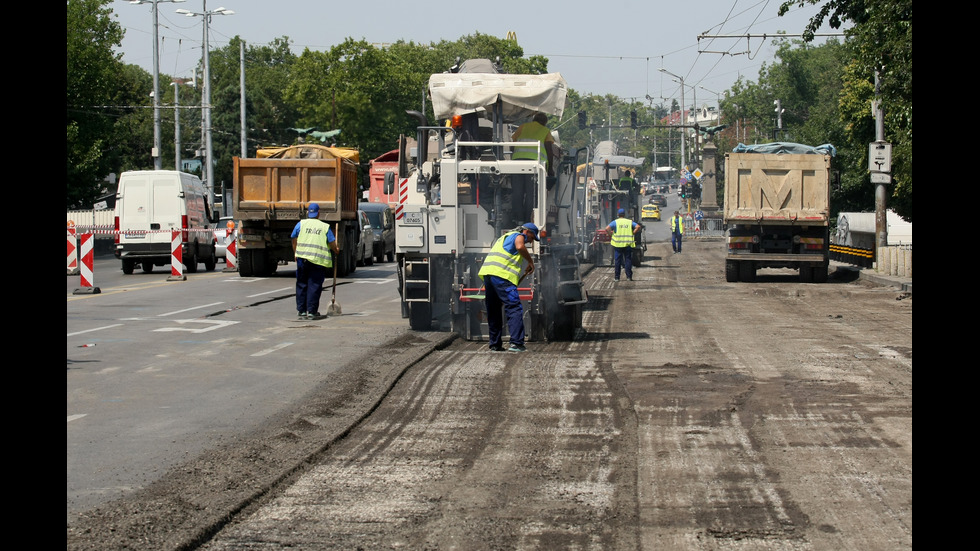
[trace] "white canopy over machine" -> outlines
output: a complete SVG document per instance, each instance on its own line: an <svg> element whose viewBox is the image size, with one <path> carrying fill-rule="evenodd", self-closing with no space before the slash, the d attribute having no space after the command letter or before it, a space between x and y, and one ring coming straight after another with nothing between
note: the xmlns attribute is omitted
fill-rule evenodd
<svg viewBox="0 0 980 551"><path fill-rule="evenodd" d="M540 111L550 116L562 117L568 85L559 72L540 75L482 73L441 73L430 76L429 85L434 114L438 120L483 109L488 113L494 113L500 107L503 120L497 122L510 123L528 119Z"/></svg>

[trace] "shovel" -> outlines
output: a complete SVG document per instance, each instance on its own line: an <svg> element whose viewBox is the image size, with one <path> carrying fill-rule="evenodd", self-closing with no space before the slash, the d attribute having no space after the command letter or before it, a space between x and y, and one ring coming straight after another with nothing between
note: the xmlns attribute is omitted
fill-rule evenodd
<svg viewBox="0 0 980 551"><path fill-rule="evenodd" d="M331 304L328 306L327 313L328 316L338 315L342 315L342 310L340 305L336 303L337 272L337 266L335 260L333 267L333 284Z"/></svg>

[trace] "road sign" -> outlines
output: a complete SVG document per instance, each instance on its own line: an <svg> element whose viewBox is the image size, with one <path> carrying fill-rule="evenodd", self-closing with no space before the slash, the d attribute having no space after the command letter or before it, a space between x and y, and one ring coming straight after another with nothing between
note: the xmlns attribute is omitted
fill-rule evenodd
<svg viewBox="0 0 980 551"><path fill-rule="evenodd" d="M704 217L703 211L699 210L697 210L696 212L695 210L694 216L696 220L702 220Z"/></svg>
<svg viewBox="0 0 980 551"><path fill-rule="evenodd" d="M876 172L891 173L891 144L886 142L873 142L869 144L869 169L872 173Z"/></svg>
<svg viewBox="0 0 980 551"><path fill-rule="evenodd" d="M871 183L879 184L887 184L891 183L890 174L882 172L871 172Z"/></svg>
<svg viewBox="0 0 980 551"><path fill-rule="evenodd" d="M695 169L695 170L693 173L694 177L699 180L700 180L703 175L702 171L699 169Z"/></svg>

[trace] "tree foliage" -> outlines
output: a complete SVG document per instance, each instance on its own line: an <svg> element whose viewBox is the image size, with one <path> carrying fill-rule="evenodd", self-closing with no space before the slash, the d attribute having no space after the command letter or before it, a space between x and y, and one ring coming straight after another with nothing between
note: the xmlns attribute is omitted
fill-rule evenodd
<svg viewBox="0 0 980 551"><path fill-rule="evenodd" d="M394 148L399 134L413 135L415 122L405 110L423 111L434 124L427 87L430 74L448 71L458 61L477 58L498 59L507 73L548 73L548 59L538 56L526 57L517 42L479 33L427 44L400 41L380 47L351 37L325 51L292 52L286 35L266 45L244 45L239 37L209 53L215 184L232 182L232 157L241 154L241 68L245 70L246 155L253 156L257 147L286 145L313 138L309 130L341 130L332 142L360 149L362 164ZM875 73L879 74L879 92L885 114L885 139L893 144L893 192L889 206L911 220L911 0L788 0L779 9L784 12L795 4L824 4L805 32L809 38L826 18L835 29L852 22L845 42L830 41L816 48L806 40L778 39L776 61L763 66L755 83L741 78L719 99L727 128L713 137L721 153L744 141L749 143L785 139L811 144L831 143L838 149L841 186L834 191L835 210L871 210L875 201L867 169L867 145L876 138L870 105L875 96ZM123 31L112 19L108 0L68 0L68 205L88 205L104 188L105 174L152 166L151 74L135 66L122 64L114 50L119 47ZM620 154L644 157L643 178L656 166L680 167L683 132L668 123L679 120L679 102L654 104L608 95L580 94L569 88L564 117L548 121L567 150L591 153L598 142L610 139L618 144ZM180 84L181 156L187 160L202 148L200 75L197 88ZM163 129L174 128L174 78L160 74ZM173 167L175 140L163 139L162 166ZM782 135L774 135L776 120L773 102L778 98L784 110ZM578 112L584 113L586 124L580 129ZM629 124L635 111L638 127Z"/></svg>
<svg viewBox="0 0 980 551"><path fill-rule="evenodd" d="M120 45L123 34L121 27L110 18L112 11L108 6L110 0L68 0L67 5L67 110L66 114L67 134L66 160L67 164L67 207L87 206L99 193L102 178L111 171L111 165L105 152L113 146L113 120L99 108L111 103L114 78L119 69L119 57L113 54L113 47Z"/></svg>
<svg viewBox="0 0 980 551"><path fill-rule="evenodd" d="M873 188L868 174L859 170L861 166L867 167L867 144L877 139L872 112L872 101L880 101L884 114L884 140L892 144L892 188L888 206L908 220L912 219L912 0L789 0L781 4L779 13L783 14L794 5L823 4L807 26L804 40L812 40L813 34L826 20L835 30L850 21L854 25L846 33L848 38L846 44L850 62L842 75L844 81L839 110L846 137L851 147L857 150L863 146L863 156L853 158L852 170L844 177L844 191L850 197L867 195L855 189Z"/></svg>

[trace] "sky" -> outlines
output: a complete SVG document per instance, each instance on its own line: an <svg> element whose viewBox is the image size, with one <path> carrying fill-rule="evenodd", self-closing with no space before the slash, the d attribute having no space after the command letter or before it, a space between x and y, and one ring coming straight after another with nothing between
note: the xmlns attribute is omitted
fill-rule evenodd
<svg viewBox="0 0 980 551"><path fill-rule="evenodd" d="M571 88L581 94L612 95L654 105L682 99L678 76L684 80L684 106L714 105L739 77L756 82L763 63L771 63L776 49L769 36L781 33L800 35L819 6L796 7L784 17L777 16L780 0L688 0L605 1L563 0L546 4L535 3L534 16L518 13L531 3L506 0L494 2L410 2L366 0L335 2L324 0L189 0L179 3L158 1L159 70L163 74L190 79L203 51L202 17L176 14L178 8L201 14L222 7L235 12L231 15L212 15L209 25L212 52L238 35L250 46L266 45L276 38L288 37L291 50L297 55L306 50L325 51L349 37L378 45L404 40L424 44L480 33L504 38L513 31L526 56L539 55L549 58L549 71L561 73ZM115 0L110 4L126 34L119 52L124 63L136 64L153 73L153 30L152 3L133 4L128 0ZM840 33L825 24L817 33ZM820 44L828 38L818 37L813 44ZM541 6L553 8L544 16Z"/></svg>

